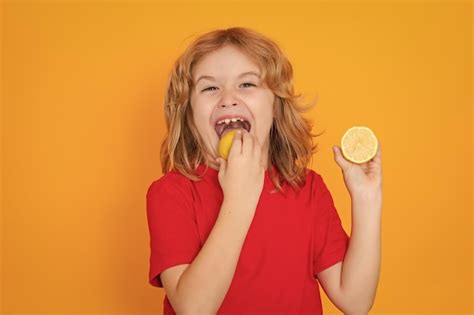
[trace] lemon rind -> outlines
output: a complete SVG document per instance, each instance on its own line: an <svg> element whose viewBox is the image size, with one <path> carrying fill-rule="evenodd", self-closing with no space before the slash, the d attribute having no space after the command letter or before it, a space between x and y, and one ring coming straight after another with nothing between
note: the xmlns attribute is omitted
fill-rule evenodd
<svg viewBox="0 0 474 315"><path fill-rule="evenodd" d="M348 160L354 163L358 164L362 164L367 162L373 159L375 156L378 149L378 140L373 131L369 128L365 126L353 126L347 130L341 138L340 144L342 155ZM373 151L368 157L368 158L361 160L357 160L346 155L343 148L344 148L343 144L345 137L354 129L364 129L368 130L371 135L375 140L375 146Z"/></svg>

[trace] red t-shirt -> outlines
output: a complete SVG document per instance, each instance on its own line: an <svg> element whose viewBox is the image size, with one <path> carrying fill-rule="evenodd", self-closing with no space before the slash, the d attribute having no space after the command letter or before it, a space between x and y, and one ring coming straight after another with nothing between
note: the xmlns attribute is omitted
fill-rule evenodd
<svg viewBox="0 0 474 315"><path fill-rule="evenodd" d="M217 314L322 314L319 285L315 274L343 260L349 244L349 238L343 228L331 195L321 176L312 170L308 169L305 186L298 192L285 182L283 186L285 194L271 192L274 188L270 178L270 170L265 171L264 186L251 224L242 248L232 282ZM170 171L150 185L147 192L147 214L150 237L149 284L158 287L163 287L159 273L170 267L181 264L191 264L205 242L218 216L223 199L223 193L218 180L218 171L201 164L198 168L199 174L205 174L201 181L193 181L176 171ZM165 294L164 303L164 315L176 314Z"/></svg>

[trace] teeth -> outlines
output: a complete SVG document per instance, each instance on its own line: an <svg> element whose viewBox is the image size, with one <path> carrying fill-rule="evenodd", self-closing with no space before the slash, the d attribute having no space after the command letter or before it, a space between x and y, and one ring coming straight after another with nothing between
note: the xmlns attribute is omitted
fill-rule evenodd
<svg viewBox="0 0 474 315"><path fill-rule="evenodd" d="M221 123L229 124L231 122L244 121L244 119L238 117L236 118L226 119L218 121L217 125L218 124L223 124Z"/></svg>

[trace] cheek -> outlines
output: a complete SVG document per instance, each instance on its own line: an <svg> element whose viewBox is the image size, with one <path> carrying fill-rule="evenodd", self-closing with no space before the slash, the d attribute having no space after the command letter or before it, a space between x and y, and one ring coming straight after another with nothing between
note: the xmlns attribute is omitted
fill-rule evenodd
<svg viewBox="0 0 474 315"><path fill-rule="evenodd" d="M218 139L217 135L213 126L212 127L210 121L211 113L203 110L197 112L193 112L193 119L195 127L199 133L202 139L206 141L210 138L219 140Z"/></svg>
<svg viewBox="0 0 474 315"><path fill-rule="evenodd" d="M272 126L273 120L272 112L270 111L264 111L260 112L261 116L259 117L264 117L259 120L256 132L258 136L258 138L261 144L262 144L269 138L271 126Z"/></svg>
<svg viewBox="0 0 474 315"><path fill-rule="evenodd" d="M196 124L196 126L201 126L204 122L208 122L209 120L210 114L210 110L207 105L206 107L206 103L201 101L202 102L196 101L192 107L192 111L193 119Z"/></svg>

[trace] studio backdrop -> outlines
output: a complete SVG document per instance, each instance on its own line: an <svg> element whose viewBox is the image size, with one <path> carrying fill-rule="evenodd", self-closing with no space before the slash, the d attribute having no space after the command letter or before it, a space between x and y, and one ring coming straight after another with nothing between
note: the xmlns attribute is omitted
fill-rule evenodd
<svg viewBox="0 0 474 315"><path fill-rule="evenodd" d="M196 36L214 29L241 26L252 28L275 40L293 64L295 89L310 101L317 99L316 108L307 114L313 122L319 148L310 167L324 176L345 229L350 236L351 204L340 170L333 158L332 145L338 144L345 130L354 125L366 125L374 131L381 143L383 167L382 256L380 280L372 314L473 314L472 261L473 226L472 87L472 4L467 1L337 1L333 2L261 1L206 2L202 1L7 1L1 3L2 55L1 266L1 314L161 314L164 291L148 284L149 238L146 216L146 188L162 175L159 154L166 129L163 111L163 98L167 76L175 59ZM340 314L321 289L324 312Z"/></svg>

